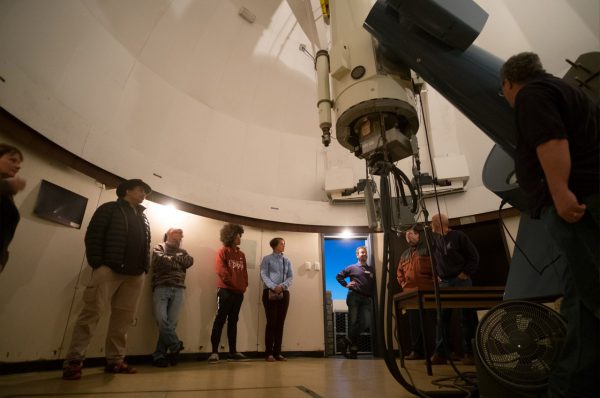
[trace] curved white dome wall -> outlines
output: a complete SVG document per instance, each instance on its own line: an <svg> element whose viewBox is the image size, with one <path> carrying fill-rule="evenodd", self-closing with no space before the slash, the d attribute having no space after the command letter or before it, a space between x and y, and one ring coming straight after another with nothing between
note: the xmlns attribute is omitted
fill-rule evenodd
<svg viewBox="0 0 600 398"><path fill-rule="evenodd" d="M255 218L301 224L349 226L367 224L363 206L330 206L322 190L326 168L332 166L351 167L357 180L364 175L364 164L334 142L326 151L321 145L317 119L315 86L312 59L297 49L300 43L309 44L285 0L247 0L242 3L258 16L253 25L236 15L242 2L235 0L5 0L0 2L0 77L0 105L56 143L88 161L125 178L142 177L157 191L204 207ZM596 0L477 1L491 15L476 44L502 57L530 49L539 53L548 71L561 75L566 69L565 58L575 59L580 53L600 49L600 3ZM442 199L442 210L454 218L497 209L499 199L482 186L480 175L491 141L449 103L432 92L428 97L435 157L462 153L467 159L471 176L467 192ZM402 169L410 174L410 162L402 162Z"/></svg>
<svg viewBox="0 0 600 398"><path fill-rule="evenodd" d="M1 2L0 33L0 74L4 77L0 105L56 143L88 161L125 178L140 177L149 182L156 191L208 208L256 218L303 224L328 225L365 225L366 216L362 206L331 207L322 191L327 157L320 143L312 60L298 50L299 43L308 43L285 2L277 1L256 2L257 21L251 25L237 15L239 5L226 1L145 1L141 2L57 1L34 1ZM365 167L350 154L342 154L358 170ZM343 151L332 147L326 151Z"/></svg>

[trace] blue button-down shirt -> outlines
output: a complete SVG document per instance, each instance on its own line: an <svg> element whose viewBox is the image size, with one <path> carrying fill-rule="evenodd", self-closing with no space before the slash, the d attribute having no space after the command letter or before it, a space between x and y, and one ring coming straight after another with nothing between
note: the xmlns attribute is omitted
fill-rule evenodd
<svg viewBox="0 0 600 398"><path fill-rule="evenodd" d="M273 252L272 254L265 256L262 260L260 270L262 280L267 288L272 289L279 285L283 285L286 291L288 290L292 283L293 278L292 265L289 259L282 253L277 253Z"/></svg>

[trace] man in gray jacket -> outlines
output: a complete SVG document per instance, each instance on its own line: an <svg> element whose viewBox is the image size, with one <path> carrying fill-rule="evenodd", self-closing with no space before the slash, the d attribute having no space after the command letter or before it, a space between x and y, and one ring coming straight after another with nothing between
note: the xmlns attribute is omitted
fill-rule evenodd
<svg viewBox="0 0 600 398"><path fill-rule="evenodd" d="M152 254L152 281L154 312L159 330L159 337L153 357L153 366L164 367L177 364L178 356L183 347L183 342L179 340L176 331L180 310L184 300L186 270L193 265L194 260L181 245L183 234L182 228L170 228L164 235L164 242L154 246Z"/></svg>
<svg viewBox="0 0 600 398"><path fill-rule="evenodd" d="M133 322L144 279L144 274L148 271L150 260L150 230L148 221L144 213L145 208L141 204L151 191L150 187L140 179L132 179L121 183L116 191L119 200L101 205L94 214L88 226L85 237L86 255L89 265L93 268L92 275L83 294L83 308L76 322L71 341L63 367L63 380L80 380L86 351L102 312L109 304L111 311L105 346L106 360L105 373L134 373L138 372L124 361L128 328Z"/></svg>

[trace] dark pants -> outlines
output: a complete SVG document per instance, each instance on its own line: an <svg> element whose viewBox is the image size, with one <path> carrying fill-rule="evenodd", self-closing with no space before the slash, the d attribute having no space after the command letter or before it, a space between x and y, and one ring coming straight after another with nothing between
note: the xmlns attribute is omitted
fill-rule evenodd
<svg viewBox="0 0 600 398"><path fill-rule="evenodd" d="M217 354L223 327L227 320L227 334L229 346L229 353L235 353L236 351L237 323L243 299L243 293L237 293L225 288L219 288L217 294L217 310L212 330L211 336L212 352Z"/></svg>
<svg viewBox="0 0 600 398"><path fill-rule="evenodd" d="M265 352L266 356L272 355L277 356L281 354L281 349L284 325L285 320L289 304L289 291L284 290L283 295L283 299L279 300L269 300L268 295L269 289L263 289L262 301L265 309L266 317L265 346Z"/></svg>
<svg viewBox="0 0 600 398"><path fill-rule="evenodd" d="M585 215L579 222L572 224L566 222L557 215L554 207L548 207L543 210L541 218L553 240L565 257L567 265L561 279L563 281L564 297L561 307L561 312L567 323L567 333L563 349L550 379L548 397L598 397L600 393L600 321L593 313L598 307L600 291L599 263L600 259L600 195L582 200L588 206Z"/></svg>
<svg viewBox="0 0 600 398"><path fill-rule="evenodd" d="M448 330L453 309L442 309L441 320L436 326L436 342L435 353L440 356L445 357L449 354L452 349L448 337ZM463 354L473 354L471 342L474 337L475 329L475 323L476 315L474 310L470 309L460 309L460 320L463 336L462 335ZM457 278L446 279L439 283L439 287L465 287L472 286L472 279L461 279ZM444 345L448 343L448 348Z"/></svg>
<svg viewBox="0 0 600 398"><path fill-rule="evenodd" d="M409 324L410 338L410 346L411 352L413 352L422 357L425 353L424 346L424 340L421 329L421 322L419 310L408 310L407 315ZM423 321L425 325L428 317L429 310L423 310Z"/></svg>
<svg viewBox="0 0 600 398"><path fill-rule="evenodd" d="M361 333L372 326L372 297L365 296L353 291L349 291L347 297L346 301L348 308L348 336L352 344L351 351L357 351L358 340Z"/></svg>

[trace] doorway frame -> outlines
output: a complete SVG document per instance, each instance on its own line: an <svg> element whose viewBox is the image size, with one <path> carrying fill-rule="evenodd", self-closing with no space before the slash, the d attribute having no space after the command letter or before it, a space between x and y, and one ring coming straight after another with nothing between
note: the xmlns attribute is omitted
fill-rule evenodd
<svg viewBox="0 0 600 398"><path fill-rule="evenodd" d="M341 232L339 233L321 233L319 237L322 269L322 282L323 302L322 306L323 312L323 323L324 327L323 331L324 341L324 356L328 357L327 334L327 312L326 289L326 269L327 265L325 259L325 239L365 239L368 253L368 262L373 268L373 276L375 287L375 296L378 292L377 285L378 281L375 262L374 249L374 238L372 233L366 232L349 233ZM370 328L371 334L371 347L373 356L377 356L379 351L376 336L376 300L374 300L372 319L372 324ZM336 347L333 347L334 357L336 354Z"/></svg>

